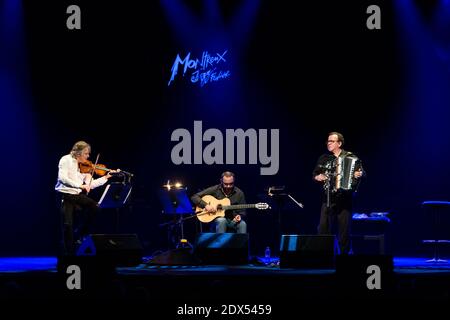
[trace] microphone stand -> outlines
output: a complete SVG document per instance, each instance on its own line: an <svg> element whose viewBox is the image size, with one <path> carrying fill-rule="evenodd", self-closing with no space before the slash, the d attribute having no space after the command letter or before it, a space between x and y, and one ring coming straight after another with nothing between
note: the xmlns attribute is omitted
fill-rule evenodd
<svg viewBox="0 0 450 320"><path fill-rule="evenodd" d="M324 184L324 188L326 191L327 205L327 209L330 209L331 205L330 203L331 193L332 184L331 182L331 178L335 178L337 176L336 172L331 172L336 170L335 169L335 161L330 161L324 166L325 170L324 174L327 178Z"/></svg>
<svg viewBox="0 0 450 320"><path fill-rule="evenodd" d="M278 226L278 232L277 236L280 238L283 230L282 225L282 214L283 208L286 204L286 198L289 198L293 202L300 208L303 209L304 205L296 200L293 196L287 193L284 186L272 186L268 188L268 196L275 202L275 206L277 210ZM279 243L273 247L279 248Z"/></svg>

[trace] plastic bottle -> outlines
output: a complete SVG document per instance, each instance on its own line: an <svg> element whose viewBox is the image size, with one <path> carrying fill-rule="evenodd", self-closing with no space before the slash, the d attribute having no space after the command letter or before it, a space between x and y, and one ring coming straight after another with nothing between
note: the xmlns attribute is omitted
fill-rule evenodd
<svg viewBox="0 0 450 320"><path fill-rule="evenodd" d="M271 251L269 246L267 246L265 250L265 262L266 266L268 264L270 264L271 260Z"/></svg>

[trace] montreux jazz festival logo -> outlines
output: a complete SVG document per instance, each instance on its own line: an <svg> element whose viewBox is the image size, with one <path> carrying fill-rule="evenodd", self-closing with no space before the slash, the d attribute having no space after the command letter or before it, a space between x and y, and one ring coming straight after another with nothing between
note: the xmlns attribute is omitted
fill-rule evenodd
<svg viewBox="0 0 450 320"><path fill-rule="evenodd" d="M227 63L227 59L226 55L228 50L223 51L225 52L212 54L207 51L203 51L201 59L191 57L191 52L188 52L183 60L178 53L176 57L171 69L171 77L168 83L168 87L174 80L179 71L179 67L183 69L182 76L185 77L187 73L192 83L199 83L200 87L202 87L211 82L215 82L230 77L230 70L226 68Z"/></svg>

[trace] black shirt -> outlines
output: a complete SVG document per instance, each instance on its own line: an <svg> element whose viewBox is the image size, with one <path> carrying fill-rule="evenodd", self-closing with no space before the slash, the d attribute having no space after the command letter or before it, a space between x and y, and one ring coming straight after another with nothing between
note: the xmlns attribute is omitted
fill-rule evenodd
<svg viewBox="0 0 450 320"><path fill-rule="evenodd" d="M200 198L206 195L210 195L214 197L219 200L221 200L225 198L229 198L231 205L246 204L245 196L242 190L234 186L230 194L227 195L223 190L222 186L223 185L219 184L208 188L195 194L191 197L191 201L198 207L203 208L208 204ZM228 210L225 212L225 216L231 219L237 215L245 216L245 209L240 210Z"/></svg>
<svg viewBox="0 0 450 320"><path fill-rule="evenodd" d="M336 158L333 153L329 152L328 153L322 154L319 158L313 171L313 178L318 175L326 172L332 162L336 160L337 156ZM357 190L361 179L355 179L351 190L346 191L340 190L336 193L331 194L331 201L334 202L341 200L345 202L351 200L352 193ZM353 156L358 157L350 152L343 150L341 150L339 157ZM355 167L355 171L363 170L363 176L365 176L365 173L362 167L361 161L357 161ZM324 189L324 195L323 200L326 201L326 192Z"/></svg>

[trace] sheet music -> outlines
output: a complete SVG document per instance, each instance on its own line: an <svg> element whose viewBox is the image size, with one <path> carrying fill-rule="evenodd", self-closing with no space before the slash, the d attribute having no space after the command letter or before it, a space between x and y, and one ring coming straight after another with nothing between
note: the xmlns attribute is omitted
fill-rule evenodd
<svg viewBox="0 0 450 320"><path fill-rule="evenodd" d="M106 195L107 194L110 187L110 184L108 184L105 189L99 201L98 202L99 207L102 203Z"/></svg>

